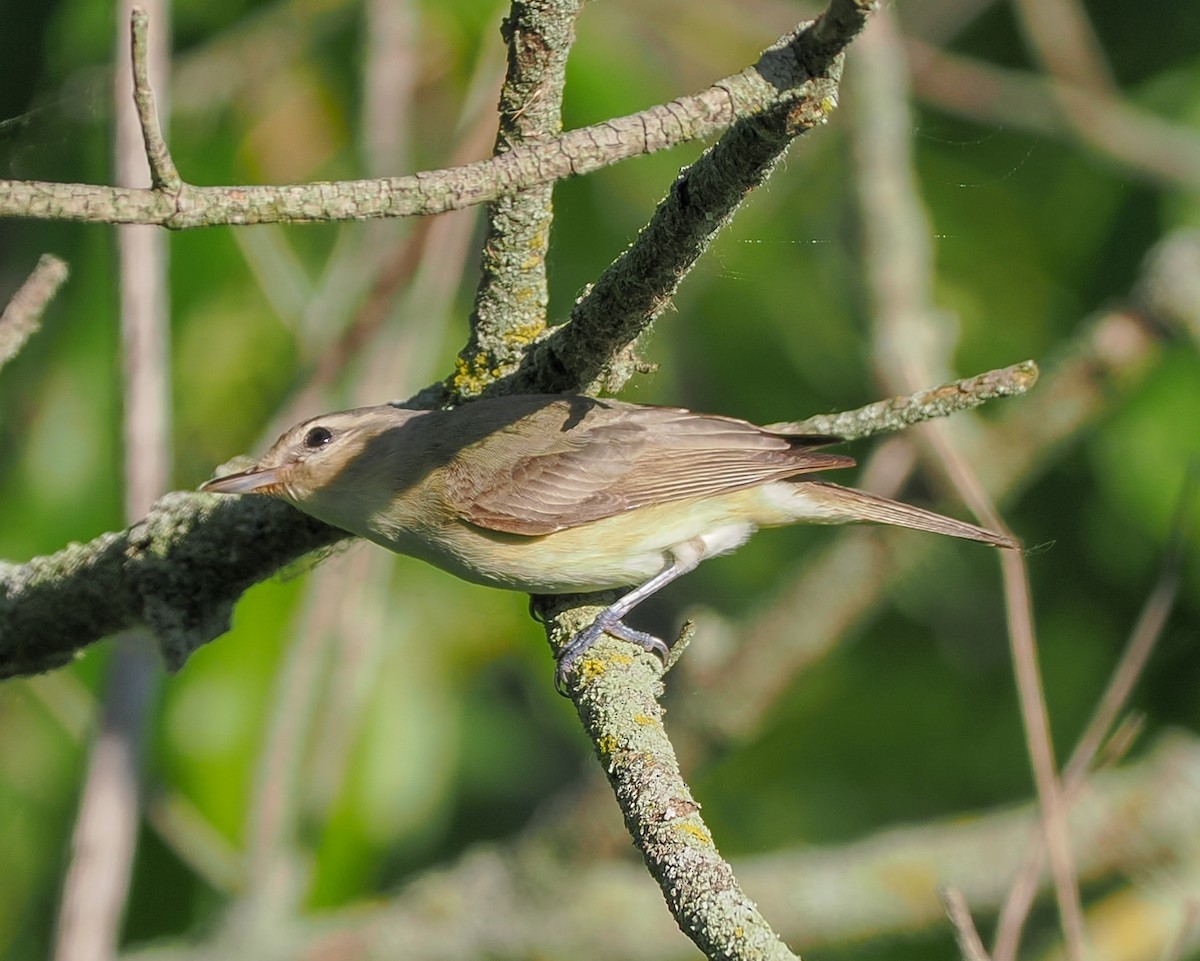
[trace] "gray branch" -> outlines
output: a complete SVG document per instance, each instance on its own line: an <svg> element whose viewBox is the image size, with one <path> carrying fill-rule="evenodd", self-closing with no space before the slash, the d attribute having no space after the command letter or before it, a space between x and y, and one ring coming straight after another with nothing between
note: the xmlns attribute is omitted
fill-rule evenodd
<svg viewBox="0 0 1200 961"><path fill-rule="evenodd" d="M496 371L507 372L516 368L530 344L545 331L548 290L546 262L553 216L552 202L553 184L545 184L495 201L488 209L488 232L481 253L481 276L470 321L470 337L457 358L455 374L449 379L447 399L457 402L476 396ZM582 0L532 0L514 4L502 28L509 47L507 76L500 95L500 126L495 148L497 156L522 145L548 141L560 135L562 104L568 54L575 38L575 22L582 7Z"/></svg>
<svg viewBox="0 0 1200 961"><path fill-rule="evenodd" d="M767 49L754 68L762 80L782 92L774 107L738 121L718 142L681 173L633 244L613 263L577 303L567 323L526 353L518 371L495 386L493 392L520 393L538 389L564 392L584 384L588 392L619 389L640 366L632 347L639 336L668 308L679 284L749 195L764 182L797 135L823 123L837 104L842 51L861 31L873 4L864 0L834 0L824 15L814 23L801 25Z"/></svg>
<svg viewBox="0 0 1200 961"><path fill-rule="evenodd" d="M758 64L718 81L703 91L630 115L575 130L545 142L522 145L489 159L452 168L390 178L291 185L200 187L181 180L146 189L0 179L0 217L107 223L153 224L175 229L220 225L353 220L434 214L488 202L536 186L595 171L619 161L718 134L740 118L776 111L795 118L797 124L820 122L830 105L823 102L828 85L803 83L793 87L777 72L780 55L771 51ZM870 6L869 0L833 0L829 14L818 22L812 45L804 50L804 57L830 62L858 31L844 28L861 22ZM797 39L789 34L780 42L786 46Z"/></svg>
<svg viewBox="0 0 1200 961"><path fill-rule="evenodd" d="M228 631L232 607L245 589L317 549L328 547L346 535L277 501L176 492L159 499L145 519L123 531L107 533L85 544L73 544L56 553L20 565L0 563L0 678L39 673L66 664L88 645L117 632L143 625L154 631L168 667L178 669L194 649Z"/></svg>

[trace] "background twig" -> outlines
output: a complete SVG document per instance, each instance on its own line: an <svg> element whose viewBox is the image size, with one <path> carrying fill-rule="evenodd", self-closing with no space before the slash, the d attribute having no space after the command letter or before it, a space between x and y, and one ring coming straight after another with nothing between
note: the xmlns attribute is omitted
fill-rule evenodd
<svg viewBox="0 0 1200 961"><path fill-rule="evenodd" d="M45 254L39 260L34 270L21 287L11 298L0 317L0 369L17 354L28 339L37 331L42 313L68 275L68 269L65 263L53 255Z"/></svg>

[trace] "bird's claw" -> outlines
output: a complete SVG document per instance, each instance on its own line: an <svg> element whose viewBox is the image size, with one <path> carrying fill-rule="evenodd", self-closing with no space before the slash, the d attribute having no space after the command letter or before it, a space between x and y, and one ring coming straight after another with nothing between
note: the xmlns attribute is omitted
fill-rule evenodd
<svg viewBox="0 0 1200 961"><path fill-rule="evenodd" d="M617 618L607 619L602 613L590 626L577 633L558 653L554 681L556 690L563 696L568 696L567 680L581 656L594 645L604 633L639 645L646 651L658 655L665 668L670 652L669 646L661 639L651 634L630 627Z"/></svg>

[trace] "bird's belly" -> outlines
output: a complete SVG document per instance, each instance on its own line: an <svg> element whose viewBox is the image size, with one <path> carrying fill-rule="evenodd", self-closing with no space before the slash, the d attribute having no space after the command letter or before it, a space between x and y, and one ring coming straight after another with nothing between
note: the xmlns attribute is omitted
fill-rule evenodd
<svg viewBox="0 0 1200 961"><path fill-rule="evenodd" d="M387 548L418 557L464 579L486 585L532 593L553 594L593 591L638 585L663 570L671 560L672 548L689 543L693 551L700 544L702 557L719 554L741 545L754 530L737 503L721 497L648 506L549 534L530 536L502 533L459 521L433 528L371 537Z"/></svg>

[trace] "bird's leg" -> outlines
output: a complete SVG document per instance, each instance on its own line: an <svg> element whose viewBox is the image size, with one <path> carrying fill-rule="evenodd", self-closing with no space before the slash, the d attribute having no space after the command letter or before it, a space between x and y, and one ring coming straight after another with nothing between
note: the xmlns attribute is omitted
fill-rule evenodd
<svg viewBox="0 0 1200 961"><path fill-rule="evenodd" d="M706 554L704 544L697 539L671 551L669 564L659 573L605 608L588 627L579 632L558 652L554 686L562 694L566 694L566 679L580 657L605 633L639 645L649 652L657 654L665 664L670 650L663 640L646 632L630 628L622 619L643 601L671 582L694 569Z"/></svg>

